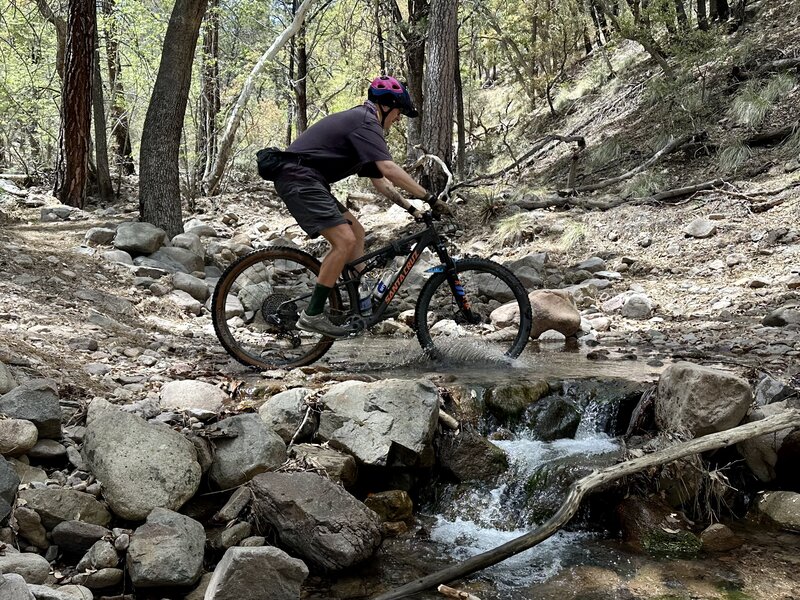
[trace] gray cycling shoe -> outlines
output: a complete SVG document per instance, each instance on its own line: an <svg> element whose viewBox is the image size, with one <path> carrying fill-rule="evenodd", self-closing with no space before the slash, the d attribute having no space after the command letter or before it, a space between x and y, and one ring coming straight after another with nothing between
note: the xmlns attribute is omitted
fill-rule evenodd
<svg viewBox="0 0 800 600"><path fill-rule="evenodd" d="M345 338L350 336L356 332L346 327L334 325L323 312L318 315L310 316L304 311L301 312L297 321L297 328L307 332L320 334L332 338Z"/></svg>

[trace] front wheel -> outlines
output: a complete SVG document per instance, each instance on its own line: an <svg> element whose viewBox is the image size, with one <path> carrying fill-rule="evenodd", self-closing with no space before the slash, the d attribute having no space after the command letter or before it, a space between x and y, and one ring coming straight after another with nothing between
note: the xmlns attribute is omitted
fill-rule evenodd
<svg viewBox="0 0 800 600"><path fill-rule="evenodd" d="M459 294L462 289L470 306L471 315L465 315L458 304L444 271L437 272L427 282L420 293L415 312L417 336L423 350L434 356L455 358L459 360L483 360L494 357L515 358L521 354L529 338L532 325L532 311L526 290L513 273L495 262L483 259L466 259L456 261L457 281L455 287Z"/></svg>
<svg viewBox="0 0 800 600"><path fill-rule="evenodd" d="M291 368L310 364L326 353L333 343L333 339L299 330L296 325L299 313L306 308L313 292L320 265L318 260L305 252L292 248L275 247L255 251L232 263L222 275L216 287L212 302L212 319L218 338L228 353L239 362L262 369ZM341 297L338 288L333 288L325 308L331 318L343 314Z"/></svg>

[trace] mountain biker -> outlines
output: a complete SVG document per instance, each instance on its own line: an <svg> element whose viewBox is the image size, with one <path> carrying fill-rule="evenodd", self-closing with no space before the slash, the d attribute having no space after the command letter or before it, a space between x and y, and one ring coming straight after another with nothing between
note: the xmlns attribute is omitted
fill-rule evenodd
<svg viewBox="0 0 800 600"><path fill-rule="evenodd" d="M323 236L332 247L322 261L317 281L308 307L298 315L297 328L335 338L345 337L351 333L350 329L333 324L324 313L324 304L347 262L364 255L365 230L357 218L331 194L330 184L355 174L370 178L376 190L419 220L421 213L396 190L397 186L416 198L424 199L437 212L448 212L445 204L420 185L402 168L392 160L385 137L392 125L403 115L413 118L419 116L406 87L393 77L382 76L374 79L369 88L367 101L362 105L325 117L302 133L286 150L283 163L274 179L276 191L302 229L312 238Z"/></svg>

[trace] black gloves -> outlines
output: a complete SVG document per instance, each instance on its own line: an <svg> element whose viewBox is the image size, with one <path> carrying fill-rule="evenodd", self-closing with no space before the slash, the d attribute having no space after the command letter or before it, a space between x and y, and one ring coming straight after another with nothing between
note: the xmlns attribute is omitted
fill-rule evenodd
<svg viewBox="0 0 800 600"><path fill-rule="evenodd" d="M438 219L444 215L448 216L452 216L452 212L448 205L443 200L439 199L433 194L429 192L425 196L424 200L431 208L434 217Z"/></svg>
<svg viewBox="0 0 800 600"><path fill-rule="evenodd" d="M420 222L422 221L422 211L413 206L410 206L407 210L412 217L413 217L415 221Z"/></svg>

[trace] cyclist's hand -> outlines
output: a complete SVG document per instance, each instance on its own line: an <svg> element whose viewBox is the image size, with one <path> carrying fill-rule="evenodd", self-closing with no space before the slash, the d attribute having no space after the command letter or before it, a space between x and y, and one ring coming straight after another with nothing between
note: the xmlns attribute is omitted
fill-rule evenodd
<svg viewBox="0 0 800 600"><path fill-rule="evenodd" d="M449 206L442 200L437 200L432 206L432 213L435 218L439 219L443 216L452 216L452 212Z"/></svg>
<svg viewBox="0 0 800 600"><path fill-rule="evenodd" d="M420 210L413 206L411 206L408 210L409 213L414 219L418 223L423 221L423 211Z"/></svg>

